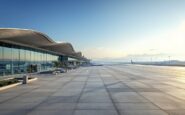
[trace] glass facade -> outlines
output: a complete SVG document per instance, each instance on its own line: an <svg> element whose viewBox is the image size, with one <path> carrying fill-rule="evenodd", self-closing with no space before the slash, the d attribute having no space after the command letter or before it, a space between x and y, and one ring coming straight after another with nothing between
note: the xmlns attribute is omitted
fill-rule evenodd
<svg viewBox="0 0 185 115"><path fill-rule="evenodd" d="M15 74L27 73L36 72L47 70L53 68L53 61L57 61L59 60L59 56L55 55L56 54L49 53L45 51L42 51L34 49L19 46L3 43L0 42L0 76L10 75Z"/></svg>

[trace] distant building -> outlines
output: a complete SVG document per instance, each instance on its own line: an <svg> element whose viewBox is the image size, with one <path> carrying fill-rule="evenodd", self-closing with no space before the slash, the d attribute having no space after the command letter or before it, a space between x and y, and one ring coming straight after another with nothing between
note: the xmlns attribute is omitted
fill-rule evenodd
<svg viewBox="0 0 185 115"><path fill-rule="evenodd" d="M53 61L58 61L68 63L68 58L77 60L80 62L84 62L89 61L81 55L81 53L75 51L70 43L57 43L50 38L46 35L42 33L31 30L2 28L0 30L0 76L4 76L23 73L36 72L47 70L53 68L54 66Z"/></svg>

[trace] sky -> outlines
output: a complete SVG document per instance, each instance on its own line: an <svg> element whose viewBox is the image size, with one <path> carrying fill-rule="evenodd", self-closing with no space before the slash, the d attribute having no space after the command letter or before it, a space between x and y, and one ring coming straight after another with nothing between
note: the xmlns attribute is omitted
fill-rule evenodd
<svg viewBox="0 0 185 115"><path fill-rule="evenodd" d="M111 60L128 61L132 59L137 61L166 60L170 58L174 60L185 60L185 0L0 0L0 28L17 28L32 29L46 34L54 40L58 42L70 42L77 51L82 51L83 55L90 59L97 60Z"/></svg>

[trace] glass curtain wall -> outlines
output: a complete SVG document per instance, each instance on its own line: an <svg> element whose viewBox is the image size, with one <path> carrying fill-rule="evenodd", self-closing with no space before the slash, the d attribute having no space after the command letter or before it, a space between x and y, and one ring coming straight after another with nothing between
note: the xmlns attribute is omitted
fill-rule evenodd
<svg viewBox="0 0 185 115"><path fill-rule="evenodd" d="M12 45L7 44L5 43L1 43L0 41L0 76L25 73L42 71L50 69L53 67L53 61L58 61L59 57L59 56L46 52L33 49L23 47Z"/></svg>

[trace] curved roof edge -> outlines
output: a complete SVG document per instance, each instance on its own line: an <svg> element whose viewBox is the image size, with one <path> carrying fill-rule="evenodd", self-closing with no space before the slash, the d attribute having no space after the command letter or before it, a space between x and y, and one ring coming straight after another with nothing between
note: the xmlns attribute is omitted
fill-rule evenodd
<svg viewBox="0 0 185 115"><path fill-rule="evenodd" d="M59 47L64 48L65 47L69 48L72 52L76 52L75 51L71 43L67 42L64 42L60 43L53 43L48 45L40 46L44 48L47 47Z"/></svg>
<svg viewBox="0 0 185 115"><path fill-rule="evenodd" d="M0 41L9 41L13 43L24 44L31 47L41 48L42 49L47 50L58 53L64 54L68 56L72 56L78 58L85 58L81 55L79 55L79 52L75 52L75 51L71 43L66 42L60 43L58 43L53 40L48 36L45 34L41 32L30 29L11 28L0 28ZM34 38L35 40L32 39Z"/></svg>
<svg viewBox="0 0 185 115"><path fill-rule="evenodd" d="M29 29L15 28L0 28L0 32L2 30L11 30L9 31L13 30L24 31L29 31L37 34L45 38L50 42L53 43L57 43L53 40L47 35L39 31L33 30L34 29ZM1 36L0 35L0 37L1 37Z"/></svg>

